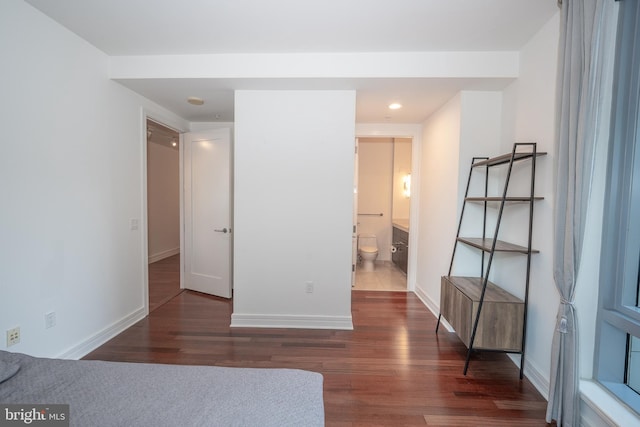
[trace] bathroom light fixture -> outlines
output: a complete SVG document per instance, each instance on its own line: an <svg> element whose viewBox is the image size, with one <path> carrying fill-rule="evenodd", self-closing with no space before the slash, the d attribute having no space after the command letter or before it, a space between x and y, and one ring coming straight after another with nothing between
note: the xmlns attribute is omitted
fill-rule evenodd
<svg viewBox="0 0 640 427"><path fill-rule="evenodd" d="M388 108L392 110L396 110L402 108L402 105L398 103L393 103L389 105Z"/></svg>
<svg viewBox="0 0 640 427"><path fill-rule="evenodd" d="M403 193L406 198L409 198L411 194L411 174L408 174L403 177Z"/></svg>
<svg viewBox="0 0 640 427"><path fill-rule="evenodd" d="M197 105L199 106L204 104L204 100L201 98L193 96L187 98L187 102L193 105Z"/></svg>
<svg viewBox="0 0 640 427"><path fill-rule="evenodd" d="M177 145L177 143L174 137L171 142L171 145L174 147L178 146Z"/></svg>

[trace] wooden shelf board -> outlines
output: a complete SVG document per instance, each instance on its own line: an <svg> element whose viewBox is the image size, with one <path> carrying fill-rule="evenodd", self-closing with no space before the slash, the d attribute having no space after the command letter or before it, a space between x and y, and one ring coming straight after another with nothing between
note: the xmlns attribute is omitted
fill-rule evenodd
<svg viewBox="0 0 640 427"><path fill-rule="evenodd" d="M485 160L477 162L472 165L473 167L486 166L495 166L505 164L511 162L512 153L508 153ZM515 153L514 158L514 162L532 158L534 153L530 152L521 152L519 153ZM543 156L547 154L546 152L537 152L535 157Z"/></svg>
<svg viewBox="0 0 640 427"><path fill-rule="evenodd" d="M489 238L478 238L458 237L458 241L482 250L490 253L493 243L493 239ZM523 246L517 245L503 241L499 240L496 242L495 251L498 252L506 252L521 253L526 254L529 252L527 248ZM539 250L532 249L530 253L539 253Z"/></svg>

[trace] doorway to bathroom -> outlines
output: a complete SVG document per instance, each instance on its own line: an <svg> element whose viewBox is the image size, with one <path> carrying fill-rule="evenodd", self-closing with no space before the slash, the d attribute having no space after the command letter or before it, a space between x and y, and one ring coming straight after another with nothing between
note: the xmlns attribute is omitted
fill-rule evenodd
<svg viewBox="0 0 640 427"><path fill-rule="evenodd" d="M411 196L412 138L367 137L358 139L357 198L358 260L356 266L353 290L407 291L407 272L409 223Z"/></svg>

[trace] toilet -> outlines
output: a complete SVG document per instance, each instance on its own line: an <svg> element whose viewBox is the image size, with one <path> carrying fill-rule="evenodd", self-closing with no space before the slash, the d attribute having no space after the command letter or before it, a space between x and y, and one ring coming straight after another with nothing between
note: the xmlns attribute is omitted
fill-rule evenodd
<svg viewBox="0 0 640 427"><path fill-rule="evenodd" d="M360 258L362 261L362 267L364 271L375 271L375 261L378 255L377 239L375 234L360 234L358 237L358 251Z"/></svg>

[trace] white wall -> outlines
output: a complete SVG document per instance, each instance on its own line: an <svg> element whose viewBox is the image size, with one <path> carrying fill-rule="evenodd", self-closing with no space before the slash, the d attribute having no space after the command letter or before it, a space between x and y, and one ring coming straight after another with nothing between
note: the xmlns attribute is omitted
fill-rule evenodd
<svg viewBox="0 0 640 427"><path fill-rule="evenodd" d="M355 124L355 91L252 91L236 91L235 109L234 304L232 326L267 326L351 328L351 230L352 226ZM306 281L313 281L314 293L306 293Z"/></svg>
<svg viewBox="0 0 640 427"><path fill-rule="evenodd" d="M498 154L501 110L501 95L494 92L460 92L424 123L423 143L421 156L420 209L420 232L418 240L418 268L416 282L416 292L434 312L438 313L440 298L440 277L448 272L457 229L459 216L472 158L476 156L492 156ZM477 250L458 245L452 275L480 275L480 258ZM463 229L473 236L480 237L478 225L481 213L480 208L468 205ZM475 183L482 182L476 178Z"/></svg>
<svg viewBox="0 0 640 427"><path fill-rule="evenodd" d="M361 140L359 144L358 161L358 233L363 234L375 234L377 238L379 261L391 261L391 245L392 235L391 230L393 167L393 158L394 146L392 138L377 138L375 139ZM361 215L364 214L377 214L382 212L383 216Z"/></svg>
<svg viewBox="0 0 640 427"><path fill-rule="evenodd" d="M189 130L193 132L203 131L208 130L214 129L227 128L231 129L233 134L234 122L189 122Z"/></svg>
<svg viewBox="0 0 640 427"><path fill-rule="evenodd" d="M525 372L546 398L548 390L551 342L559 299L554 285L552 272L553 242L553 222L555 150L555 96L558 40L559 36L559 16L555 15L521 50L520 61L520 78L504 91L503 151L510 151L513 142L538 142L538 150L549 153L537 162L536 181L536 194L546 198L536 203L534 209L533 247L541 251L532 258L527 329ZM509 278L518 277L526 264L523 258L512 258L503 269L496 270L495 281L509 283ZM520 242L526 241L526 230L512 222L501 228L505 240ZM512 216L525 222L529 213L525 206L515 206L510 208ZM524 174L516 174L514 190L520 184L528 182ZM518 287L509 290L521 297ZM528 173L528 168L522 168L523 172Z"/></svg>
<svg viewBox="0 0 640 427"><path fill-rule="evenodd" d="M148 228L148 255L149 263L154 262L175 254L179 253L180 247L180 162L178 149L150 141L147 145L147 206Z"/></svg>
<svg viewBox="0 0 640 427"><path fill-rule="evenodd" d="M440 277L447 273L457 225L457 205L458 195L461 107L461 95L458 94L423 123L422 149L420 169L419 217L420 225L417 246L418 260L416 274L416 291L433 311L438 312L440 297Z"/></svg>
<svg viewBox="0 0 640 427"><path fill-rule="evenodd" d="M8 0L0 3L0 43L2 94L0 106L3 134L0 161L0 260L0 332L19 325L21 329L21 342L9 350L44 356L78 356L144 315L144 271L146 264L143 186L144 121L142 107L182 124L178 118L108 79L108 57L22 1ZM44 314L56 311L57 326L45 330ZM130 230L130 219L140 220L138 230ZM0 340L0 348L5 349L5 340Z"/></svg>
<svg viewBox="0 0 640 427"><path fill-rule="evenodd" d="M462 208L463 200L468 180L470 167L473 157L490 157L502 154L501 145L502 92L472 91L461 92L462 100L460 142L460 168L458 176L458 182L457 219ZM476 276L481 274L481 258L477 249L471 248L465 245L458 245L452 274ZM476 203L467 203L465 210L465 215L461 230L461 236L482 237L482 232L484 209L482 204ZM469 196L480 196L484 195L485 174L482 169L475 168L469 187ZM488 195L501 195L504 182L501 178L501 171L494 168L490 171L488 179ZM487 211L486 234L490 238L495 231L498 204L490 204Z"/></svg>

